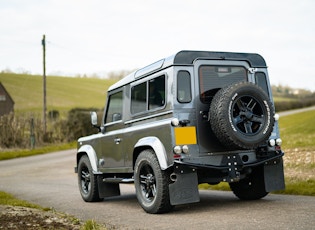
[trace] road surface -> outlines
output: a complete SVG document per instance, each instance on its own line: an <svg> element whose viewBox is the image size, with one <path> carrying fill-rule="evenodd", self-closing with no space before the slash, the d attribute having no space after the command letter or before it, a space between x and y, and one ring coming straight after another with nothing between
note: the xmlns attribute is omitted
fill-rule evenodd
<svg viewBox="0 0 315 230"><path fill-rule="evenodd" d="M298 113L303 112L314 110L315 110L315 106L310 106L312 107L309 107L298 109L291 110L279 112L278 114L280 115L280 119L283 115L284 116L290 115Z"/></svg>
<svg viewBox="0 0 315 230"><path fill-rule="evenodd" d="M75 149L53 153L9 160L0 161L0 190L8 192L21 199L27 200L45 207L51 207L59 211L73 215L83 220L93 219L100 223L104 223L115 226L119 229L256 229L315 229L315 197L301 196L276 195L272 194L261 200L248 202L238 200L231 192L211 191L200 191L201 202L196 204L177 206L172 213L154 215L145 213L137 202L133 185L121 185L122 196L109 199L96 203L85 203L80 196L77 184L77 176L74 172L75 158Z"/></svg>

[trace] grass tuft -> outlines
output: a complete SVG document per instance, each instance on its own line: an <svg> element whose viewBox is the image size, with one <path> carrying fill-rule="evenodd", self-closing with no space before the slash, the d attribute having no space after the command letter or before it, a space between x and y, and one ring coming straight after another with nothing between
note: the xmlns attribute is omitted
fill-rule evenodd
<svg viewBox="0 0 315 230"><path fill-rule="evenodd" d="M38 209L45 211L47 209L45 209L38 205L30 203L24 200L21 200L16 198L12 195L2 191L0 191L0 205L4 205L19 206Z"/></svg>
<svg viewBox="0 0 315 230"><path fill-rule="evenodd" d="M87 220L81 229L84 230L105 230L108 229L103 227L93 220Z"/></svg>

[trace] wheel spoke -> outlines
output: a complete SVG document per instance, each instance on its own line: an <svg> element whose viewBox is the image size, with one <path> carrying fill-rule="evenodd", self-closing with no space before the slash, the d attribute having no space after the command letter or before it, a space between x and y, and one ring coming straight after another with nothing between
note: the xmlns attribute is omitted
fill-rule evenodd
<svg viewBox="0 0 315 230"><path fill-rule="evenodd" d="M243 122L242 116L241 112L238 116L234 117L234 124L237 125L241 123L242 122Z"/></svg>
<svg viewBox="0 0 315 230"><path fill-rule="evenodd" d="M83 180L87 180L90 181L90 174L87 172L86 171L82 171L82 175L81 173L82 176L81 176Z"/></svg>
<svg viewBox="0 0 315 230"><path fill-rule="evenodd" d="M252 133L252 129L251 125L252 127L252 122L245 122L244 124L245 130L247 134L252 134L253 132Z"/></svg>
<svg viewBox="0 0 315 230"><path fill-rule="evenodd" d="M155 197L157 193L156 189L156 185L154 183L152 186L152 193L153 197Z"/></svg>
<svg viewBox="0 0 315 230"><path fill-rule="evenodd" d="M147 176L141 175L140 176L140 183L145 184L146 184Z"/></svg>
<svg viewBox="0 0 315 230"><path fill-rule="evenodd" d="M251 120L251 121L256 122L262 124L264 120L263 121L263 117L257 115L253 115L252 119Z"/></svg>
<svg viewBox="0 0 315 230"><path fill-rule="evenodd" d="M237 99L236 105L237 103L237 107L238 107L240 111L244 111L245 109L244 103L239 99L238 101Z"/></svg>
<svg viewBox="0 0 315 230"><path fill-rule="evenodd" d="M252 98L247 105L247 107L246 105L247 109L250 109L248 110L253 111L254 107L256 106L257 102L255 102Z"/></svg>

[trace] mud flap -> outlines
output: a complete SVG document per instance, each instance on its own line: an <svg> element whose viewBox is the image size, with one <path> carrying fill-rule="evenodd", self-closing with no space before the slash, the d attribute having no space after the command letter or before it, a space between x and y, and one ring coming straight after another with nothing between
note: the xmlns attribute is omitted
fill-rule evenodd
<svg viewBox="0 0 315 230"><path fill-rule="evenodd" d="M269 162L270 163L264 165L264 174L265 188L266 192L281 190L285 189L284 173L283 166L283 161L281 157L280 159L275 161Z"/></svg>
<svg viewBox="0 0 315 230"><path fill-rule="evenodd" d="M198 202L200 201L198 187L198 180L196 171L191 173L182 173L176 174L176 181L173 183L169 185L170 201L172 205L176 205L192 203Z"/></svg>
<svg viewBox="0 0 315 230"><path fill-rule="evenodd" d="M99 197L101 198L105 198L115 196L119 196L120 194L120 190L119 183L107 183L103 182L103 178L99 176L98 179L98 183Z"/></svg>

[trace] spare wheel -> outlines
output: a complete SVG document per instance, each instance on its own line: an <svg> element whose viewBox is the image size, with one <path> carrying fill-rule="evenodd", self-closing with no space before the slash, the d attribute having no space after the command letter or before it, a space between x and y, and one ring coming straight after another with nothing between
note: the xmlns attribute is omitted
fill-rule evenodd
<svg viewBox="0 0 315 230"><path fill-rule="evenodd" d="M274 108L269 98L262 88L258 87L258 86L248 82L240 82L221 89L217 92L212 101L210 107L210 124L213 132L222 144L229 148L253 149L266 142L268 139L273 129L274 123Z"/></svg>

